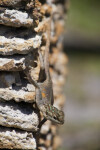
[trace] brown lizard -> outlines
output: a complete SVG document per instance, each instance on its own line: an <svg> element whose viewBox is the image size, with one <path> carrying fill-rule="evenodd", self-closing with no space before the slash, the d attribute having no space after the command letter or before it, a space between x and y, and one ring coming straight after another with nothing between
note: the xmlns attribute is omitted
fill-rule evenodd
<svg viewBox="0 0 100 150"><path fill-rule="evenodd" d="M53 97L52 80L51 79L49 69L49 55L50 39L51 29L50 27L51 21L48 21L47 28L47 40L46 44L44 60L43 61L43 57L40 51L38 51L39 55L40 63L41 67L42 68L40 69L45 71L46 78L45 81L41 82L37 82L33 80L30 74L31 73L27 73L28 78L31 83L36 87L36 103L39 109L42 113L44 118L42 121L40 126L38 127L41 127L43 123L47 120L50 120L55 123L59 124L63 124L64 122L64 115L63 111L59 110L55 107L53 105L54 98Z"/></svg>

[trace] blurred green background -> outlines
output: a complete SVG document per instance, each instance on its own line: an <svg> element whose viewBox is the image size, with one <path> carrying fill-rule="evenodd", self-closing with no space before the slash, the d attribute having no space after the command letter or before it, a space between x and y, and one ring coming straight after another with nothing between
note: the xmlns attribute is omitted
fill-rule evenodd
<svg viewBox="0 0 100 150"><path fill-rule="evenodd" d="M62 146L59 150L100 150L100 0L70 0L70 8L66 18L66 32L64 40L64 49L67 54L69 58L68 70L69 70L68 76L66 82L65 88L64 88L66 96L66 101L64 109L65 113L65 124L61 128Z"/></svg>
<svg viewBox="0 0 100 150"><path fill-rule="evenodd" d="M75 30L78 30L84 34L91 36L91 35L94 36L100 35L100 0L70 0L70 6L68 18L67 23L68 28L71 28Z"/></svg>

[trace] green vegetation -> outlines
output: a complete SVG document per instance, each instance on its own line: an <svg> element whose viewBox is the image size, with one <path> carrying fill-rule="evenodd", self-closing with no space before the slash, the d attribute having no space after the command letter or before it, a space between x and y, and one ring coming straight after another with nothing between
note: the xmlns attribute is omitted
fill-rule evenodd
<svg viewBox="0 0 100 150"><path fill-rule="evenodd" d="M99 8L100 4L100 0L71 0L70 4L69 17L68 15L67 25L68 29L69 27L75 30L79 30L79 31L83 32L88 35L88 34L91 35L100 35L100 6Z"/></svg>
<svg viewBox="0 0 100 150"><path fill-rule="evenodd" d="M100 72L100 54L92 53L93 52L89 53L81 52L80 53L75 51L75 54L74 52L70 54L69 52L69 76L67 80L66 90L67 96L70 95L70 99L71 98L78 101L80 104L84 106L85 105L89 98L90 99L94 101L94 97L93 93L87 97L88 96L86 91L85 89L86 85L84 84L88 83L87 85L87 87L89 83L89 85L93 86L92 79L96 82L97 79L99 82ZM98 97L95 96L96 99L99 100ZM89 93L90 90L91 89L87 89ZM93 87L94 89L95 91L95 87ZM91 83L90 81L91 78Z"/></svg>

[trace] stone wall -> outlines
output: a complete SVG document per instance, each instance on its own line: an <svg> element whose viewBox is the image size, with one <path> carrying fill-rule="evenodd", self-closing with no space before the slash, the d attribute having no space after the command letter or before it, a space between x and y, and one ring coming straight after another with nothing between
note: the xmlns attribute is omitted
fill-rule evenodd
<svg viewBox="0 0 100 150"><path fill-rule="evenodd" d="M31 85L24 73L25 69L30 68L33 80L38 81L40 70L40 63L38 55L38 50L42 50L41 51L44 56L46 41L47 40L46 29L47 23L49 18L51 18L51 34L50 57L49 61L50 63L50 72L53 83L54 97L54 104L57 108L61 109L64 103L63 86L65 81L67 57L62 50L62 35L64 27L64 6L65 1L55 0L44 0L46 1L38 0L1 0L0 3L0 149L37 149L37 136L38 126L40 122L41 115L35 104L35 89L34 85ZM41 135L39 139L40 149L43 150L56 150L60 143L60 139L57 133L58 127L48 120L41 128Z"/></svg>

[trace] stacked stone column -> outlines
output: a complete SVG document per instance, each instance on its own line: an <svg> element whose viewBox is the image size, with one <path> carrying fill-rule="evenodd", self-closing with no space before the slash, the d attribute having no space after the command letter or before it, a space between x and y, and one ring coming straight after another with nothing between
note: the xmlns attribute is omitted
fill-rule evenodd
<svg viewBox="0 0 100 150"><path fill-rule="evenodd" d="M64 86L66 71L67 58L62 50L62 36L64 25L64 1L52 0L43 1L41 0L1 0L0 3L0 149L37 149L37 138L38 126L40 122L41 118L40 113L35 104L35 86L30 83L25 75L24 70L30 70L33 80L38 81L39 77L40 69L40 62L38 52L40 50L44 56L47 37L46 32L48 19L51 19L51 29L50 60L49 58L50 65L50 69L51 77L53 82L54 98L54 104L58 109L62 109L64 102L63 86ZM41 127L41 135L39 139L39 148L45 150L51 150L55 149L59 146L60 140L57 133L58 126L49 121L48 121Z"/></svg>

